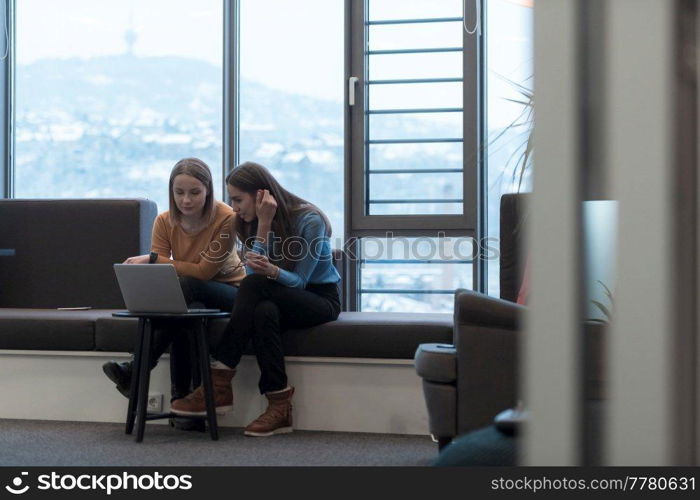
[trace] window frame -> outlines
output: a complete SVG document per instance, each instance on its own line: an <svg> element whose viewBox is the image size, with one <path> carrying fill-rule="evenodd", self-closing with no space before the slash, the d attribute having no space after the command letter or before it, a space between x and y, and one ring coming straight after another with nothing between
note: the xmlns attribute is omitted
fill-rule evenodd
<svg viewBox="0 0 700 500"><path fill-rule="evenodd" d="M485 184L487 168L485 113L485 32L486 6L484 0L478 0L481 31L471 36L462 29L463 42L462 61L463 105L462 148L463 158L474 158L471 162L463 162L463 215L365 215L367 190L365 169L367 160L366 141L368 67L366 51L368 31L367 16L370 0L345 0L346 15L345 30L345 188L346 256L352 257L347 259L345 293L349 310L360 310L360 238L372 236L381 237L390 232L395 236L468 236L480 241L487 234L486 219L486 202L487 190ZM486 261L481 248L473 261L473 289L484 293L487 285ZM349 106L351 76L359 79L353 90L356 105ZM472 7L472 16L477 13Z"/></svg>
<svg viewBox="0 0 700 500"><path fill-rule="evenodd" d="M476 161L464 162L462 207L464 212L460 215L368 215L364 213L367 199L366 170L367 157L366 144L367 106L368 66L365 51L368 34L367 16L369 0L346 0L346 15L350 17L350 46L346 52L346 109L348 109L346 125L350 132L349 141L345 146L351 150L346 168L351 174L350 184L345 191L352 194L348 209L351 214L350 228L353 236L358 236L368 230L393 231L396 235L400 231L408 231L425 235L433 235L438 231L451 231L458 235L476 236L478 211L478 172L482 162L483 151L481 139L483 135L479 121L482 80L480 64L482 57L482 35L470 35L463 30L463 75L463 111L462 146L463 158L474 158ZM356 105L349 106L351 76L359 79L354 91Z"/></svg>
<svg viewBox="0 0 700 500"><path fill-rule="evenodd" d="M15 0L6 0L4 4L2 14L9 44L6 58L0 62L0 83L2 96L0 100L0 150L4 163L0 177L0 192L3 198L14 198L14 153L13 149L14 119L14 71L15 49ZM2 46L0 53L6 48Z"/></svg>
<svg viewBox="0 0 700 500"><path fill-rule="evenodd" d="M239 76L240 72L240 2L236 0L222 0L224 13L223 18L223 58L223 94L222 159L222 183L221 187L223 200L228 200L228 194L226 186L226 178L229 171L229 166L237 165L239 160L239 136L240 84Z"/></svg>

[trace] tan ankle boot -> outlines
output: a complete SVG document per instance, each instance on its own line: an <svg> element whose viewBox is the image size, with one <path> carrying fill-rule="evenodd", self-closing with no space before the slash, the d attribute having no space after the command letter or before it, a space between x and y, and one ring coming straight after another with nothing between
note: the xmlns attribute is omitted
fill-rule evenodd
<svg viewBox="0 0 700 500"><path fill-rule="evenodd" d="M271 393L267 393L268 406L265 412L245 428L244 434L248 436L265 437L275 434L287 433L292 432L292 407L291 400L295 389L291 387L283 392Z"/></svg>
<svg viewBox="0 0 700 500"><path fill-rule="evenodd" d="M233 409L233 395L231 383L236 371L224 369L211 369L211 373L216 411L218 414L222 414ZM184 398L173 401L171 405L171 411L176 414L183 415L206 415L206 405L203 385L200 386Z"/></svg>

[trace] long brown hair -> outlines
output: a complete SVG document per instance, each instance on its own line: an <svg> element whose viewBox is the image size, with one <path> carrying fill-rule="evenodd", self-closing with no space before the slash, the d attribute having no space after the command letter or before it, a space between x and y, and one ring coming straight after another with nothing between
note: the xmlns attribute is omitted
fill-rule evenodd
<svg viewBox="0 0 700 500"><path fill-rule="evenodd" d="M184 158L177 162L171 171L169 183L169 211L171 221L179 224L181 221L182 213L177 207L174 196L173 189L174 180L179 175L183 174L188 175L200 181L205 187L207 192L204 206L202 212L202 220L206 221L207 225L211 224L217 215L214 209L214 193L212 175L210 170L205 162L197 158Z"/></svg>
<svg viewBox="0 0 700 500"><path fill-rule="evenodd" d="M297 230L296 224L299 218L310 212L318 213L322 218L325 224L325 237L330 238L332 231L331 224L325 214L315 205L297 196L283 188L270 172L262 165L252 162L244 162L231 170L226 179L226 183L256 198L257 190L268 190L277 202L277 208L271 224L271 230L280 240L283 244L293 237L301 237ZM247 248L251 248L257 233L258 219L247 223L238 217L236 232L239 239ZM284 258L284 251L281 259L269 259L285 269L291 270L293 263Z"/></svg>

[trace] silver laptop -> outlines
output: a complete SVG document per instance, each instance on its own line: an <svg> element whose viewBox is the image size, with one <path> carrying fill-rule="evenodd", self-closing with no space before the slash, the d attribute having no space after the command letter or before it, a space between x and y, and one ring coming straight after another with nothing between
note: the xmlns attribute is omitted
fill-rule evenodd
<svg viewBox="0 0 700 500"><path fill-rule="evenodd" d="M114 268L124 301L129 312L138 313L195 313L218 312L218 309L188 309L175 268L172 264L114 264Z"/></svg>

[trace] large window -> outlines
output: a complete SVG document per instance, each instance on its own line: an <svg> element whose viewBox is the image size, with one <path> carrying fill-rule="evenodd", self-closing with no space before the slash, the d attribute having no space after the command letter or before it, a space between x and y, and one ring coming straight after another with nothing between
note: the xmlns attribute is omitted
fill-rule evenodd
<svg viewBox="0 0 700 500"><path fill-rule="evenodd" d="M473 242L477 232L477 181L481 163L479 111L480 101L479 72L480 36L465 33L462 0L369 0L365 2L352 2L352 34L349 91L351 142L350 164L352 191L351 235L360 239L356 253L359 257L350 274L356 278L355 306L361 310L443 312L452 310L454 289L474 287L474 265ZM469 252L455 251L453 237L468 241ZM470 25L476 20L475 2L467 2ZM408 244L408 249L397 254L391 248Z"/></svg>
<svg viewBox="0 0 700 500"><path fill-rule="evenodd" d="M500 199L503 194L530 191L532 170L526 160L528 138L532 125L533 45L532 28L533 0L488 0L488 71L487 75L488 99L487 111L488 133L488 207L488 235L494 242L500 238ZM499 262L495 258L488 261L488 294L499 295Z"/></svg>
<svg viewBox="0 0 700 500"><path fill-rule="evenodd" d="M342 28L344 21L344 0L240 0L239 149L239 161L255 161L268 167L284 187L320 207L328 216L333 227L333 247L342 248L344 229L343 167L344 163L343 110L344 36Z"/></svg>
<svg viewBox="0 0 700 500"><path fill-rule="evenodd" d="M167 209L167 177L177 159L198 156L212 167L218 195L224 192L223 173L236 162L253 161L266 165L287 189L320 206L332 221L335 247L348 251L347 296L350 309L389 311L451 311L454 288L477 288L498 295L499 200L503 193L530 189L530 169L523 170L519 161L527 140L532 80L532 0L147 0L17 0L11 21L15 44L11 52L14 87L11 174L14 197L147 197ZM483 29L472 35L479 11Z"/></svg>
<svg viewBox="0 0 700 500"><path fill-rule="evenodd" d="M217 187L222 182L222 85L223 9L221 0L197 0L194 13L191 0L100 0L22 0L16 2L16 31L14 162L14 196L21 197L80 198L85 197L146 197L156 201L160 211L168 208L168 181L170 169L181 157L196 156L205 161L212 169Z"/></svg>
<svg viewBox="0 0 700 500"><path fill-rule="evenodd" d="M366 36L366 75L365 132L366 152L365 163L366 215L462 214L463 210L462 126L463 114L462 13L460 0L432 2L418 1L370 0L368 4Z"/></svg>

